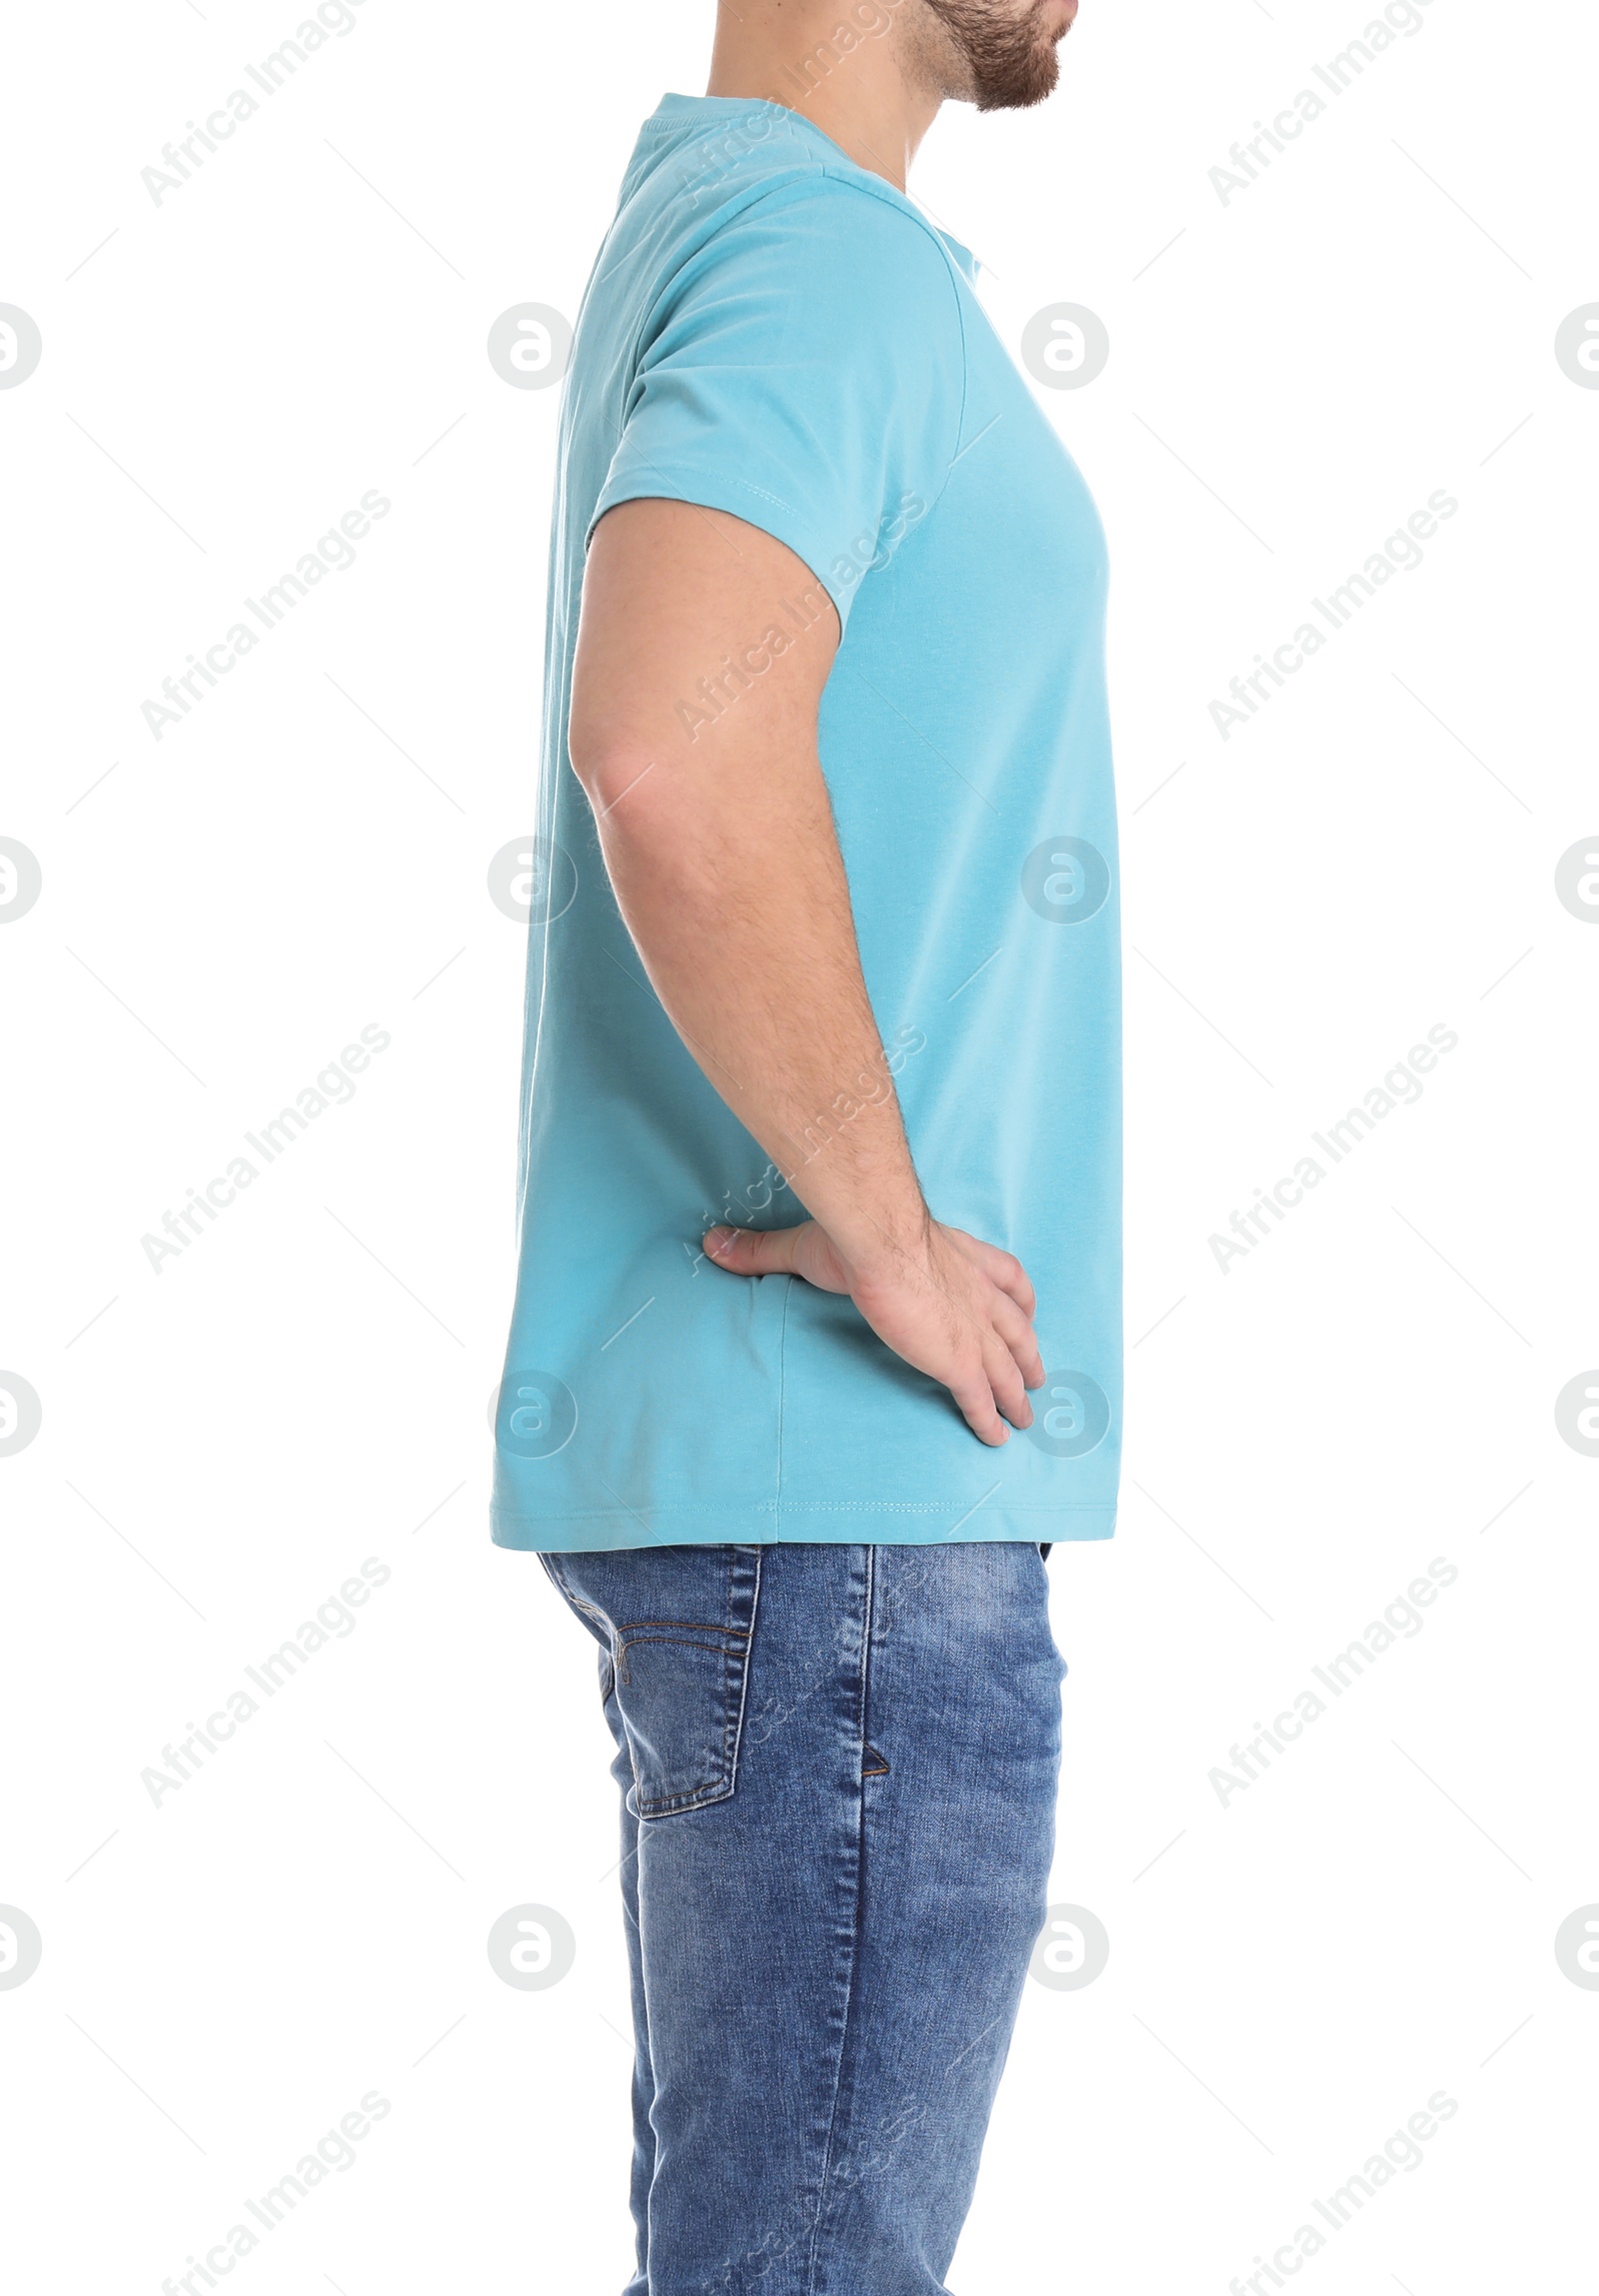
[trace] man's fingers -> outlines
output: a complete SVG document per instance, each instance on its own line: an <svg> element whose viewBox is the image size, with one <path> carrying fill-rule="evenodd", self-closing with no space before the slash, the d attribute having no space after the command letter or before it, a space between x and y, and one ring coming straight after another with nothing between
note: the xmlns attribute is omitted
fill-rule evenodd
<svg viewBox="0 0 1599 2296"><path fill-rule="evenodd" d="M1030 1321L1036 1310L1036 1296L1034 1288L1021 1263L1010 1253L995 1249L990 1254L989 1274L997 1287L1011 1298Z"/></svg>
<svg viewBox="0 0 1599 2296"><path fill-rule="evenodd" d="M984 1367L996 1407L1012 1425L1024 1429L1031 1424L1033 1414L1016 1361L1008 1348L996 1334L991 1334L984 1342L983 1351Z"/></svg>
<svg viewBox="0 0 1599 2296"><path fill-rule="evenodd" d="M1036 1294L1023 1266L1013 1254L994 1246L984 1246L983 1267L992 1282L1013 1301L1030 1320L1036 1309Z"/></svg>
<svg viewBox="0 0 1599 2296"><path fill-rule="evenodd" d="M1008 1296L1030 1320L1036 1310L1036 1294L1023 1266L1013 1254L965 1231L949 1228L946 1232L966 1257L974 1262L994 1285Z"/></svg>
<svg viewBox="0 0 1599 2296"><path fill-rule="evenodd" d="M812 1219L770 1231L717 1223L703 1234L707 1257L734 1274L796 1273L820 1287L854 1291L856 1306L881 1339L899 1355L944 1384L975 1436L991 1447L1004 1444L1011 1428L1026 1429L1034 1417L1025 1389L1042 1384L1044 1374L1030 1318L1032 1287L1014 1256L960 1230L936 1230L954 1250L956 1263L937 1261L889 1280L856 1285L824 1230Z"/></svg>
<svg viewBox="0 0 1599 2296"><path fill-rule="evenodd" d="M763 1231L739 1229L730 1225L717 1225L705 1234L703 1241L706 1254L718 1264L736 1273L751 1274L794 1270L800 1228L791 1227Z"/></svg>
<svg viewBox="0 0 1599 2296"><path fill-rule="evenodd" d="M980 1372L969 1379L963 1378L950 1384L950 1394L974 1433L986 1444L997 1446L1008 1440L1008 1431L995 1407L991 1384Z"/></svg>
<svg viewBox="0 0 1599 2296"><path fill-rule="evenodd" d="M1020 1372L1024 1385L1032 1388L1043 1384L1044 1370L1032 1324L1010 1297L1002 1296L995 1301L992 1319L994 1327L1009 1349Z"/></svg>

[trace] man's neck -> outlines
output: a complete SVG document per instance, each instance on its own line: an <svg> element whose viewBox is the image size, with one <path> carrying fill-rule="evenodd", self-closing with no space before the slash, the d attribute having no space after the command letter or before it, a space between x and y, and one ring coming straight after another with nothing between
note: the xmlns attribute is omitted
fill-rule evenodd
<svg viewBox="0 0 1599 2296"><path fill-rule="evenodd" d="M903 190L910 161L940 105L940 97L911 70L907 29L900 14L906 0L879 0L880 32L857 32L857 45L845 52L829 36L840 20L834 0L755 0L740 17L727 5L720 9L708 95L775 101L803 115L859 165Z"/></svg>

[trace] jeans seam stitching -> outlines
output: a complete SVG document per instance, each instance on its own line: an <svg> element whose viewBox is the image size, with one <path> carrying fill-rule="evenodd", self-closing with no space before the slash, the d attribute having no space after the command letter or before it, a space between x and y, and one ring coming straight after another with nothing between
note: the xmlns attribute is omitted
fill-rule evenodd
<svg viewBox="0 0 1599 2296"><path fill-rule="evenodd" d="M729 1798L733 1789L731 1781L723 1776L691 1789L684 1789L676 1794L652 1797L648 1802L642 1798L637 1799L640 1818L655 1817Z"/></svg>
<svg viewBox="0 0 1599 2296"><path fill-rule="evenodd" d="M826 2135L823 2142L815 2214L805 2281L805 2296L814 2296L832 2161L832 2148L850 2038L858 1961L865 1799L862 1781L857 1781L854 1794L855 1820L855 1858L848 1972L845 1983L843 2021L836 2055ZM856 1703L856 1734L863 1732L867 1663L872 1628L875 1548L867 1545L860 1549L864 1556L865 1580L860 1614L859 1679Z"/></svg>
<svg viewBox="0 0 1599 2296"><path fill-rule="evenodd" d="M728 1737L725 1742L725 1764L729 1795L737 1788L739 1762L742 1749L742 1732L747 1700L762 1581L762 1550L759 1545L754 1548L754 1573L750 1596L749 1627L744 1630L738 1654L742 1662L737 1714L728 1714ZM725 1647L725 1682L734 1654L733 1649ZM734 1567L738 1567L738 1548L734 1552ZM732 1600L732 1576L730 1572L730 1609Z"/></svg>
<svg viewBox="0 0 1599 2296"><path fill-rule="evenodd" d="M724 1633L719 1641L713 1641L703 1638L652 1633L619 1637L617 1645L619 1652L644 1644L667 1644L711 1650L723 1654L726 1659L733 1655L727 1648L728 1637ZM726 1672L725 1674L725 1696L727 1689Z"/></svg>

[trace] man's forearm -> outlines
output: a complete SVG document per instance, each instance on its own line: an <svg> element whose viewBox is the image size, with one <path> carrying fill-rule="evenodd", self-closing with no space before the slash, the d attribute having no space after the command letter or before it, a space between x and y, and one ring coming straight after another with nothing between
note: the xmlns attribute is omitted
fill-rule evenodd
<svg viewBox="0 0 1599 2296"><path fill-rule="evenodd" d="M920 1239L926 1219L888 1066L863 982L844 875L820 769L814 757L788 759L770 779L751 769L765 803L749 797L709 820L685 804L670 767L658 768L598 817L604 852L619 905L662 1004L715 1087L847 1258L862 1265Z"/></svg>

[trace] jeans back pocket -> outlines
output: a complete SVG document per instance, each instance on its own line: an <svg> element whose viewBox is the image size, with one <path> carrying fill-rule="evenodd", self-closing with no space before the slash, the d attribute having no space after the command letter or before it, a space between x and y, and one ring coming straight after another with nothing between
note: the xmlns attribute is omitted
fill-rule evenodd
<svg viewBox="0 0 1599 2296"><path fill-rule="evenodd" d="M640 1818L660 1818L728 1799L735 1789L760 1586L761 1547L708 1545L545 1555L544 1560L563 1595L607 1651L634 1777L633 1802Z"/></svg>

